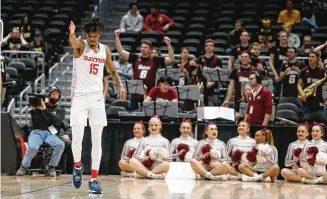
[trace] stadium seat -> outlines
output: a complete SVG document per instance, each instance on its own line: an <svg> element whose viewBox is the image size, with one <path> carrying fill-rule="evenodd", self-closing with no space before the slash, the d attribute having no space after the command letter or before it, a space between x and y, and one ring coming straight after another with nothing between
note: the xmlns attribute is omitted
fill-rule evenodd
<svg viewBox="0 0 327 199"><path fill-rule="evenodd" d="M279 103L277 106L277 111L282 110L289 110L293 111L298 114L299 114L300 110L300 109L296 104L292 103Z"/></svg>
<svg viewBox="0 0 327 199"><path fill-rule="evenodd" d="M277 110L275 117L283 118L289 120L290 120L297 123L299 122L299 117L294 111L288 110L279 110L278 112Z"/></svg>

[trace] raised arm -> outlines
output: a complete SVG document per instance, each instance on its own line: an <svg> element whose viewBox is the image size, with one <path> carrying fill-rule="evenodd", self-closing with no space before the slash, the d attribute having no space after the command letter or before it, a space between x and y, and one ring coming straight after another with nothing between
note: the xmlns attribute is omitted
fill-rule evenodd
<svg viewBox="0 0 327 199"><path fill-rule="evenodd" d="M167 65L171 63L175 60L174 56L174 52L173 48L171 44L171 41L169 37L164 37L164 40L167 46L168 50L168 57L165 57L165 65Z"/></svg>
<svg viewBox="0 0 327 199"><path fill-rule="evenodd" d="M122 32L118 29L119 30L115 30L115 39L116 49L119 54L120 58L124 61L128 61L129 60L129 56L131 54L127 51L125 51L122 47L119 36L120 36L120 32Z"/></svg>
<svg viewBox="0 0 327 199"><path fill-rule="evenodd" d="M75 31L76 28L74 23L71 20L69 27L69 41L71 45L71 46L74 50L74 55L76 50L77 52L80 49L84 49L84 42L81 40L76 38Z"/></svg>
<svg viewBox="0 0 327 199"><path fill-rule="evenodd" d="M106 48L106 54L107 60L106 58L106 63L105 65L107 66L108 70L110 73L114 82L118 87L119 92L121 101L126 99L126 92L125 87L122 82L118 73L116 70L112 61L112 58L110 50L106 45L105 50Z"/></svg>

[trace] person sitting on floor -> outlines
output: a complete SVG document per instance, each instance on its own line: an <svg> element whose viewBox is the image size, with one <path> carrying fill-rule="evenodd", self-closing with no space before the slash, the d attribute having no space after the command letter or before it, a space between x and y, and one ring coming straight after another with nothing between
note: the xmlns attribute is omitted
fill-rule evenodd
<svg viewBox="0 0 327 199"><path fill-rule="evenodd" d="M134 138L130 139L125 142L121 156L121 159L118 164L119 164L119 168L122 170L121 175L121 176L125 177L129 177L134 176L134 171L131 166L130 167L129 161L133 156L136 149L139 145L140 141L142 140L146 130L142 120L141 121L135 122L133 130Z"/></svg>

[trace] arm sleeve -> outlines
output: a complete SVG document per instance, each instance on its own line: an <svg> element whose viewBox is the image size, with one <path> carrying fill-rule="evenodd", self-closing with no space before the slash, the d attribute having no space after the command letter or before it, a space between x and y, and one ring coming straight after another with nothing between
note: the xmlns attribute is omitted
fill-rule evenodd
<svg viewBox="0 0 327 199"><path fill-rule="evenodd" d="M129 150L129 144L130 140L127 140L124 145L123 148L123 150L121 155L121 159L124 160L129 160L129 158L127 157Z"/></svg>
<svg viewBox="0 0 327 199"><path fill-rule="evenodd" d="M125 25L126 27L125 20L125 16L124 16L121 18L120 27L121 32L126 32Z"/></svg>
<svg viewBox="0 0 327 199"><path fill-rule="evenodd" d="M58 117L49 112L48 113L45 109L45 111L42 111L42 114L46 117L44 118L48 118L49 121L50 119L50 123L55 126L60 126L62 122L62 120Z"/></svg>
<svg viewBox="0 0 327 199"><path fill-rule="evenodd" d="M277 23L284 23L282 16L282 10L279 14L278 18Z"/></svg>
<svg viewBox="0 0 327 199"><path fill-rule="evenodd" d="M158 90L156 88L158 87L153 87L150 91L147 96L151 97L151 98L154 102L154 98L156 98L157 97L156 92L157 94L156 90Z"/></svg>
<svg viewBox="0 0 327 199"><path fill-rule="evenodd" d="M296 23L300 23L301 21L301 14L298 10L298 15L297 16L295 24Z"/></svg>
<svg viewBox="0 0 327 199"><path fill-rule="evenodd" d="M301 168L302 167L305 165L308 165L307 161L308 153L307 155L308 146L309 145L305 144L302 151L300 159Z"/></svg>
<svg viewBox="0 0 327 199"><path fill-rule="evenodd" d="M293 143L291 143L288 147L286 156L285 157L285 166L287 167L291 167L295 161L294 162L293 156L293 152L292 147Z"/></svg>
<svg viewBox="0 0 327 199"><path fill-rule="evenodd" d="M167 156L163 159L164 161L171 162L172 161L172 157L170 151L170 146L171 148L170 143L168 139L166 139L165 147L164 147L167 151L168 152Z"/></svg>
<svg viewBox="0 0 327 199"><path fill-rule="evenodd" d="M151 29L150 17L152 16L149 15L147 16L146 17L144 25L144 30L146 31Z"/></svg>
<svg viewBox="0 0 327 199"><path fill-rule="evenodd" d="M230 158L232 154L233 145L232 141L233 143L233 138L232 138L228 141L227 146L227 153Z"/></svg>
<svg viewBox="0 0 327 199"><path fill-rule="evenodd" d="M138 18L137 26L135 30L135 32L140 32L143 28L143 16L139 15Z"/></svg>
<svg viewBox="0 0 327 199"><path fill-rule="evenodd" d="M178 95L176 91L177 90L172 89L172 98L173 100L176 99L178 100Z"/></svg>
<svg viewBox="0 0 327 199"><path fill-rule="evenodd" d="M300 78L304 81L305 77L305 71L302 69L300 73L299 78ZM303 83L304 83L304 82L303 82Z"/></svg>
<svg viewBox="0 0 327 199"><path fill-rule="evenodd" d="M201 151L202 149L202 144L200 141L197 146L197 148L195 152L193 157L197 160L199 161L201 157L202 153Z"/></svg>
<svg viewBox="0 0 327 199"><path fill-rule="evenodd" d="M278 163L278 152L276 148L274 147L271 148L273 149L271 154L269 154L269 156L267 158L267 163L270 164L271 164L271 166L277 165Z"/></svg>
<svg viewBox="0 0 327 199"><path fill-rule="evenodd" d="M266 94L266 98L264 104L265 102L265 114L267 114L271 115L272 113L272 94L268 91Z"/></svg>
<svg viewBox="0 0 327 199"><path fill-rule="evenodd" d="M221 157L221 162L227 161L229 158L227 154L227 148L225 144L225 143L222 142Z"/></svg>
<svg viewBox="0 0 327 199"><path fill-rule="evenodd" d="M132 156L135 158L141 161L142 159L142 155L143 151L145 148L145 139L142 139L139 144L139 145L135 151L134 155Z"/></svg>
<svg viewBox="0 0 327 199"><path fill-rule="evenodd" d="M177 155L177 148L175 139L174 139L171 144L170 153L172 155L172 159L176 159Z"/></svg>
<svg viewBox="0 0 327 199"><path fill-rule="evenodd" d="M165 21L167 21L167 25L168 24L171 26L175 26L175 22L169 17L168 16L163 14Z"/></svg>

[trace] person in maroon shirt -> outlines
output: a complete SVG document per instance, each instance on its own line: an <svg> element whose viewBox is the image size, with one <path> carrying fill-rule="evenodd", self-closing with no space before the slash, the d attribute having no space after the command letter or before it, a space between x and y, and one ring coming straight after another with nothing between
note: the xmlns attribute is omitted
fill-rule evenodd
<svg viewBox="0 0 327 199"><path fill-rule="evenodd" d="M229 84L225 100L222 106L228 107L229 105L230 100L232 96L235 87L235 99L234 97L235 105L241 98L242 92L243 92L242 88L243 88L245 84L249 82L249 77L251 73L255 70L255 67L250 65L250 56L248 52L243 52L241 55L241 63L242 65L240 67L234 68L230 75L229 80Z"/></svg>
<svg viewBox="0 0 327 199"><path fill-rule="evenodd" d="M155 4L153 4L150 8L150 10L151 14L147 15L145 21L144 26L144 30L147 31L157 31L164 35L164 32L168 30L171 27L175 26L175 22L167 16L164 14L158 12L158 6Z"/></svg>
<svg viewBox="0 0 327 199"><path fill-rule="evenodd" d="M282 96L285 97L292 97L296 98L298 96L297 87L298 77L300 73L301 69L305 67L304 63L297 59L297 50L293 47L289 47L287 51L287 60L282 64L281 69L280 76L279 80L282 85Z"/></svg>
<svg viewBox="0 0 327 199"><path fill-rule="evenodd" d="M178 97L177 92L173 89L171 87L173 81L172 78L168 76L164 76L159 79L160 86L156 87L153 87L148 94L145 100L143 101L169 101L178 102Z"/></svg>
<svg viewBox="0 0 327 199"><path fill-rule="evenodd" d="M204 67L214 68L218 67L222 68L222 63L220 59L214 54L214 49L215 49L214 45L214 41L211 39L207 39L205 42L205 54L200 56L197 61L198 65L196 66L200 67L200 74L202 74L203 68ZM208 82L205 78L201 76L200 81L204 80L203 81L204 87L204 105L208 107L209 97L211 102L216 105L218 105L218 97L214 97L214 89L217 88L217 82Z"/></svg>
<svg viewBox="0 0 327 199"><path fill-rule="evenodd" d="M240 56L242 52L249 52L250 54L251 49L251 45L249 43L249 33L247 31L243 31L240 37L241 43L236 45L232 50L231 55L228 62L228 68L231 69L234 67L235 61L235 60L239 59L239 55Z"/></svg>
<svg viewBox="0 0 327 199"><path fill-rule="evenodd" d="M327 75L325 69L318 67L318 63L319 57L318 53L312 51L309 55L309 66L308 66L301 70L300 75L297 86L297 89L300 97L299 98L303 103L303 109L304 115L303 121L307 121L311 122L315 121L320 122L326 122L326 116L323 111L324 107L323 108L324 100L322 94L322 86L326 85L326 80L318 86L316 91L315 96L305 97L303 89L318 81L322 79Z"/></svg>
<svg viewBox="0 0 327 199"><path fill-rule="evenodd" d="M255 124L262 125L266 126L268 124L270 117L272 113L272 95L270 91L265 88L261 86L262 76L259 71L256 71L252 72L249 78L250 82L250 85L253 89L252 93L249 95L248 104L248 109L245 117L245 121L249 123L250 125Z"/></svg>
<svg viewBox="0 0 327 199"><path fill-rule="evenodd" d="M183 75L180 76L180 80L176 83L180 86L193 85L197 85L199 82L199 77L201 76L199 68L196 63L195 60L190 59L189 54L189 49L185 47L184 46L181 50L181 59L174 64L172 68L180 68L181 71ZM184 111L189 111L194 109L196 101L189 100L185 100L184 103L184 108L183 106Z"/></svg>
<svg viewBox="0 0 327 199"><path fill-rule="evenodd" d="M168 48L168 52L169 56L167 57L163 57L151 56L152 46L151 42L144 40L142 42L140 50L140 55L127 52L122 47L119 36L120 34L120 30L115 30L115 40L116 48L118 52L121 59L125 61L129 61L132 65L133 71L133 80L142 80L146 88L146 92L150 91L155 85L156 74L158 70L159 66L164 66L173 62L174 60L174 51L171 45L171 41L168 37L164 37L164 40ZM133 110L137 108L139 103L142 103L144 99L144 96L136 95L131 96L131 109Z"/></svg>

